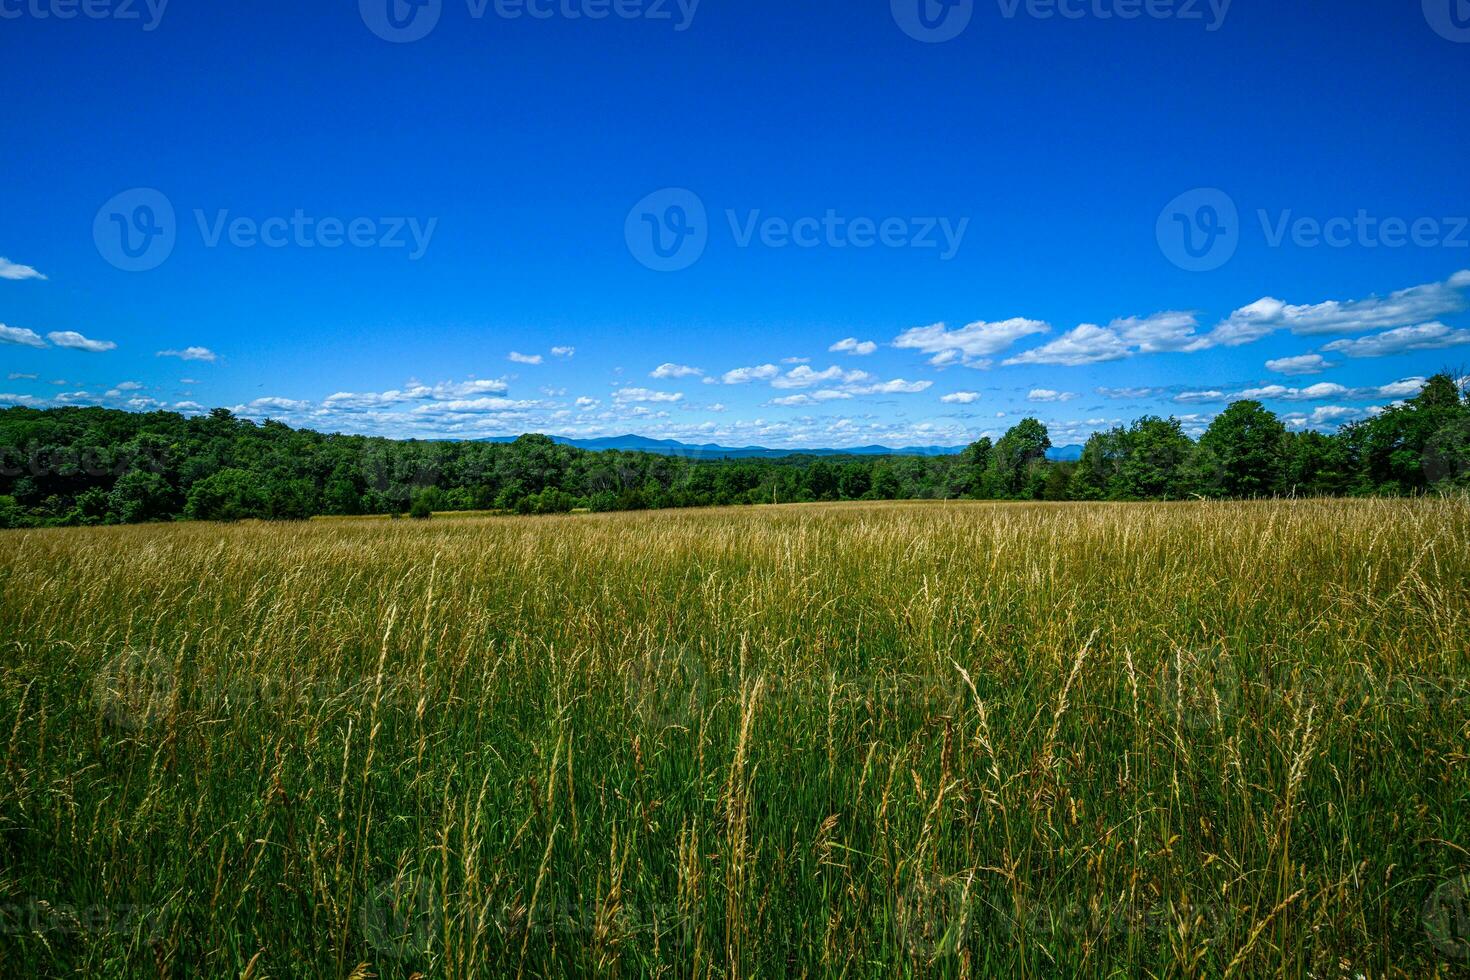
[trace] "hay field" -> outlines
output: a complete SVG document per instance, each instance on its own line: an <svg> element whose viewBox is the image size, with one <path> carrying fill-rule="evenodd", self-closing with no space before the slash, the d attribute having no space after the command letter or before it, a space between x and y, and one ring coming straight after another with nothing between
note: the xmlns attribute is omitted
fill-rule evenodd
<svg viewBox="0 0 1470 980"><path fill-rule="evenodd" d="M557 517L150 526L0 533L0 974L114 976L959 976L1453 976L1470 970L1470 503L1422 500L1168 504L849 504Z"/></svg>

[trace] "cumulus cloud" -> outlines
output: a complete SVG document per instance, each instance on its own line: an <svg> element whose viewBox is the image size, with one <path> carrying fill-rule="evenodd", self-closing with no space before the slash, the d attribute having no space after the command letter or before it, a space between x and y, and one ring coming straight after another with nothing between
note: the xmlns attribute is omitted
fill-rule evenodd
<svg viewBox="0 0 1470 980"><path fill-rule="evenodd" d="M217 358L217 354L208 348L200 346L193 346L180 350L168 350L158 351L156 356L165 357L175 357L187 361L214 362Z"/></svg>
<svg viewBox="0 0 1470 980"><path fill-rule="evenodd" d="M920 393L932 387L933 381L919 381L911 382L901 378L868 385L861 385L850 387L844 390L856 395L881 394L909 394Z"/></svg>
<svg viewBox="0 0 1470 980"><path fill-rule="evenodd" d="M1006 360L1005 365L1039 364L1077 366L1116 360L1128 357L1132 352L1127 344L1116 331L1093 324L1082 324L1053 341Z"/></svg>
<svg viewBox="0 0 1470 980"><path fill-rule="evenodd" d="M550 349L552 355L559 358L570 358L574 356L576 352L576 348L572 346L555 346Z"/></svg>
<svg viewBox="0 0 1470 980"><path fill-rule="evenodd" d="M680 378L702 376L704 372L698 368L686 365L666 362L658 366L654 371L650 373L650 377L657 379L675 379Z"/></svg>
<svg viewBox="0 0 1470 980"><path fill-rule="evenodd" d="M1117 318L1106 326L1084 323L1067 332L1055 340L1006 360L1005 365L1034 364L1077 366L1117 360L1144 353L1189 352L1200 349L1204 339L1197 333L1197 320L1194 314L1180 311L1165 311L1146 317Z"/></svg>
<svg viewBox="0 0 1470 980"><path fill-rule="evenodd" d="M877 349L877 343L870 341L860 342L853 337L849 337L835 343L828 348L829 352L843 352L856 356L865 356L873 354Z"/></svg>
<svg viewBox="0 0 1470 980"><path fill-rule="evenodd" d="M1210 346L1237 346L1255 341L1282 328L1299 335L1319 335L1393 329L1415 325L1464 309L1466 304L1461 291L1470 286L1470 270L1456 274L1444 282L1421 285L1397 291L1386 297L1371 296L1365 299L1344 301L1333 300L1315 304L1293 305L1272 297L1265 297L1236 311L1214 328L1206 338Z"/></svg>
<svg viewBox="0 0 1470 980"><path fill-rule="evenodd" d="M1404 378L1387 384L1352 388L1337 383L1323 382L1304 387L1295 387L1273 384L1248 388L1232 394L1216 391L1182 393L1174 398L1177 402L1243 400L1300 402L1339 399L1399 399L1417 394L1427 381L1422 377Z"/></svg>
<svg viewBox="0 0 1470 980"><path fill-rule="evenodd" d="M48 333L47 338L58 347L96 353L114 350L118 346L115 342L91 339L75 331L55 331Z"/></svg>
<svg viewBox="0 0 1470 980"><path fill-rule="evenodd" d="M1462 291L1470 286L1470 269L1445 281L1408 288L1384 297L1294 305L1269 296L1237 309L1208 332L1200 334L1195 313L1169 310L1148 316L1117 319L1105 326L1085 323L1046 344L1007 359L1004 364L1049 364L1076 366L1117 360L1140 354L1167 352L1190 352L1249 344L1282 329L1308 336L1407 327L1467 307ZM1281 373L1315 373L1331 365L1306 357L1280 359Z"/></svg>
<svg viewBox="0 0 1470 980"><path fill-rule="evenodd" d="M13 328L0 323L0 343L13 344L38 348L43 348L47 346L46 342L32 330L24 328Z"/></svg>
<svg viewBox="0 0 1470 980"><path fill-rule="evenodd" d="M1023 337L1050 332L1050 326L1042 321L1019 318L1014 318L999 322L978 321L950 331L943 322L923 327L916 327L905 331L893 341L896 348L918 350L931 355L930 363L938 367L957 363L976 368L987 368L992 364L991 357L1007 349Z"/></svg>
<svg viewBox="0 0 1470 980"><path fill-rule="evenodd" d="M870 375L862 371L845 372L834 365L823 371L815 371L807 365L798 365L784 375L770 379L772 387L784 389L797 389L835 382L852 383L868 379Z"/></svg>
<svg viewBox="0 0 1470 980"><path fill-rule="evenodd" d="M739 368L728 371L720 378L721 383L729 385L745 384L763 380L769 380L779 375L780 370L775 364L765 364L760 366Z"/></svg>
<svg viewBox="0 0 1470 980"><path fill-rule="evenodd" d="M1320 373L1335 366L1319 354L1308 354L1269 360L1265 364L1266 369L1275 373L1290 375L1306 375Z"/></svg>
<svg viewBox="0 0 1470 980"><path fill-rule="evenodd" d="M901 378L888 381L881 381L867 384L849 383L837 388L826 388L812 392L775 398L770 404L784 406L796 406L812 404L835 400L846 400L861 396L889 394L916 394L927 390L934 384L929 381L919 381L911 382Z"/></svg>
<svg viewBox="0 0 1470 980"><path fill-rule="evenodd" d="M46 280L47 277L31 266L15 263L4 257L0 257L0 279L15 281L28 280Z"/></svg>
<svg viewBox="0 0 1470 980"><path fill-rule="evenodd" d="M312 408L312 402L276 396L267 396L254 399L244 407L250 412L270 411L271 410L292 413L304 412Z"/></svg>
<svg viewBox="0 0 1470 980"><path fill-rule="evenodd" d="M1030 390L1027 401L1044 403L1067 402L1078 397L1077 393L1038 388Z"/></svg>
<svg viewBox="0 0 1470 980"><path fill-rule="evenodd" d="M1368 417L1374 410L1340 406L1321 406L1308 413L1294 413L1283 416L1282 421L1289 428L1294 430L1311 429L1333 429L1345 423Z"/></svg>
<svg viewBox="0 0 1470 980"><path fill-rule="evenodd" d="M575 404L580 410L585 411L590 410L602 404L598 399L594 399L586 396L576 398Z"/></svg>
<svg viewBox="0 0 1470 980"><path fill-rule="evenodd" d="M1352 358L1364 358L1390 356L1410 352L1441 349L1470 343L1470 329L1453 329L1438 321L1414 326L1406 326L1359 338L1337 340L1324 345L1323 350L1332 353L1339 353Z"/></svg>
<svg viewBox="0 0 1470 980"><path fill-rule="evenodd" d="M658 391L637 387L620 389L614 392L613 397L615 401L621 404L630 403L671 403L681 401L684 397L683 393Z"/></svg>
<svg viewBox="0 0 1470 980"><path fill-rule="evenodd" d="M431 386L412 380L402 389L392 389L382 392L337 392L324 399L323 406L330 409L359 410L380 408L408 402L431 400L442 401L471 398L482 395L503 394L508 390L508 383L502 379L473 379L460 382L445 381Z"/></svg>
<svg viewBox="0 0 1470 980"><path fill-rule="evenodd" d="M1349 394L1350 389L1335 383L1320 383L1303 388L1293 388L1280 385L1271 385L1255 388L1247 389L1239 393L1238 398L1252 400L1268 400L1272 399L1294 401L1322 400L1341 397Z"/></svg>
<svg viewBox="0 0 1470 980"><path fill-rule="evenodd" d="M511 351L508 355L509 360L516 363L530 365L538 365L542 364L544 359L542 355L537 354L533 355L528 355L515 351Z"/></svg>
<svg viewBox="0 0 1470 980"><path fill-rule="evenodd" d="M1416 395L1422 390L1427 382L1426 378L1418 377L1390 383L1377 388L1370 397L1404 398ZM1465 379L1461 379L1462 386Z"/></svg>
<svg viewBox="0 0 1470 980"><path fill-rule="evenodd" d="M971 404L979 400L981 396L978 392L965 391L961 391L943 395L939 401L948 404Z"/></svg>
<svg viewBox="0 0 1470 980"><path fill-rule="evenodd" d="M1148 387L1123 387L1119 388L1097 387L1094 392L1104 397L1112 399L1124 399L1133 400L1151 397L1160 393L1159 389Z"/></svg>
<svg viewBox="0 0 1470 980"><path fill-rule="evenodd" d="M533 401L516 400L502 397L484 397L469 399L457 399L420 405L413 410L416 415L495 413L522 410L537 407L540 403Z"/></svg>

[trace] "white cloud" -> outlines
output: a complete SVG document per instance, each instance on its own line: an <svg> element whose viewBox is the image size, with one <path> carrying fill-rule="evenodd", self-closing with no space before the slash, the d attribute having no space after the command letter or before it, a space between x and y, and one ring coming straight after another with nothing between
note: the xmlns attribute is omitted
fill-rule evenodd
<svg viewBox="0 0 1470 980"><path fill-rule="evenodd" d="M1363 409L1341 406L1322 406L1313 410L1310 414L1296 413L1283 416L1282 421L1292 430L1310 429L1335 428L1343 423L1365 418L1375 411L1371 409Z"/></svg>
<svg viewBox="0 0 1470 980"><path fill-rule="evenodd" d="M1374 391L1372 397L1401 398L1410 397L1418 394L1426 384L1427 379L1419 377L1406 379L1384 385Z"/></svg>
<svg viewBox="0 0 1470 980"><path fill-rule="evenodd" d="M614 392L613 397L615 401L621 404L628 403L671 403L681 401L684 397L683 393L657 391L639 387L620 389Z"/></svg>
<svg viewBox="0 0 1470 980"><path fill-rule="evenodd" d="M765 364L759 366L734 369L725 373L721 378L721 382L727 385L745 384L762 380L769 380L775 377L780 373L779 368L772 364Z"/></svg>
<svg viewBox="0 0 1470 980"><path fill-rule="evenodd" d="M807 357L786 357L781 359L781 363L786 365L805 364L810 363L811 358Z"/></svg>
<svg viewBox="0 0 1470 980"><path fill-rule="evenodd" d="M1310 305L1292 305L1268 296L1240 308L1205 334L1199 334L1196 315L1185 311L1166 311L1143 317L1118 318L1106 326L1084 323L1049 343L1007 359L1005 365L1044 364L1075 366L1113 361L1140 354L1167 352L1195 352L1223 346L1230 347L1251 343L1283 328L1299 335L1317 335L1407 326L1466 307L1461 290L1470 287L1470 269L1443 282L1408 288L1387 296L1351 301L1331 301ZM1332 365L1313 355L1270 362L1282 373L1315 373Z"/></svg>
<svg viewBox="0 0 1470 980"><path fill-rule="evenodd" d="M542 355L528 355L515 351L511 351L508 355L508 359L512 362L529 365L541 365L544 359Z"/></svg>
<svg viewBox="0 0 1470 980"><path fill-rule="evenodd" d="M14 344L38 348L43 348L47 346L44 340L32 330L24 328L13 328L0 323L0 343Z"/></svg>
<svg viewBox="0 0 1470 980"><path fill-rule="evenodd" d="M55 331L48 333L47 338L58 347L96 353L114 350L118 345L114 342L90 339L75 331Z"/></svg>
<svg viewBox="0 0 1470 980"><path fill-rule="evenodd" d="M576 348L572 346L555 346L550 349L552 355L559 358L570 358L574 356L576 352Z"/></svg>
<svg viewBox="0 0 1470 980"><path fill-rule="evenodd" d="M1270 360L1264 364L1267 370L1277 373L1289 375L1303 375L1320 373L1335 366L1319 354L1307 354Z"/></svg>
<svg viewBox="0 0 1470 980"><path fill-rule="evenodd" d="M1197 333L1198 321L1193 313L1178 311L1163 311L1144 318L1132 317L1114 320L1108 327L1114 331L1137 353L1150 353L1197 350L1201 338Z"/></svg>
<svg viewBox="0 0 1470 980"><path fill-rule="evenodd" d="M310 402L275 396L268 396L252 400L248 405L248 409L255 411L268 410L275 410L292 413L303 412L313 408Z"/></svg>
<svg viewBox="0 0 1470 980"><path fill-rule="evenodd" d="M484 398L460 399L431 403L418 406L413 410L415 414L422 415L480 413L496 413L536 408L540 403L533 401L516 400L500 397L482 397Z"/></svg>
<svg viewBox="0 0 1470 980"><path fill-rule="evenodd" d="M46 400L31 395L11 393L0 393L0 404L5 404L40 408L46 404Z"/></svg>
<svg viewBox="0 0 1470 980"><path fill-rule="evenodd" d="M940 401L947 404L971 404L979 400L981 396L978 392L964 391L947 394L941 397Z"/></svg>
<svg viewBox="0 0 1470 980"><path fill-rule="evenodd" d="M893 341L896 348L920 350L931 355L930 364L942 366L958 362L970 367L987 368L992 362L987 358L1008 348L1025 336L1050 332L1050 326L1042 321L1018 318L993 323L978 321L952 331L943 322L906 330Z"/></svg>
<svg viewBox="0 0 1470 980"><path fill-rule="evenodd" d="M461 382L444 382L434 385L429 391L430 398L439 399L449 399L490 393L495 394L505 393L508 389L508 383L502 379L472 379ZM416 392L421 391L424 386L418 386L410 389Z"/></svg>
<svg viewBox="0 0 1470 980"><path fill-rule="evenodd" d="M208 348L199 346L192 346L181 350L165 350L157 352L156 356L165 357L176 357L186 361L214 362L218 356Z"/></svg>
<svg viewBox="0 0 1470 980"><path fill-rule="evenodd" d="M1327 352L1338 353L1354 358L1382 357L1417 351L1441 349L1470 343L1470 329L1451 329L1438 321L1414 326L1407 326L1356 339L1342 339L1326 344L1322 349Z"/></svg>
<svg viewBox="0 0 1470 980"><path fill-rule="evenodd" d="M1032 389L1028 395L1028 401L1045 403L1066 402L1079 397L1076 393L1059 391L1050 389Z"/></svg>
<svg viewBox="0 0 1470 980"><path fill-rule="evenodd" d="M134 381L124 381L114 386L114 389L120 391L136 391L141 390L145 387L141 383Z"/></svg>
<svg viewBox="0 0 1470 980"><path fill-rule="evenodd" d="M10 373L8 376L8 380L38 380L38 375L31 373Z"/></svg>
<svg viewBox="0 0 1470 980"><path fill-rule="evenodd" d="M800 365L793 368L783 376L771 379L772 387L784 389L804 388L832 382L852 383L866 380L871 376L862 371L846 372L835 366L819 372L805 365Z"/></svg>
<svg viewBox="0 0 1470 980"><path fill-rule="evenodd" d="M40 280L45 280L48 278L33 267L12 262L6 258L0 256L0 279L16 281L33 279Z"/></svg>
<svg viewBox="0 0 1470 980"><path fill-rule="evenodd" d="M204 407L200 404L196 402L186 400L174 403L173 408L178 411L185 412L200 412L204 411Z"/></svg>
<svg viewBox="0 0 1470 980"><path fill-rule="evenodd" d="M828 348L829 352L844 352L856 356L865 356L873 354L877 349L877 343L870 341L859 342L855 338L849 337L835 343Z"/></svg>
<svg viewBox="0 0 1470 980"><path fill-rule="evenodd" d="M1278 400L1297 401L1322 400L1350 395L1350 389L1338 384L1325 382L1302 388L1292 388L1280 385L1272 385L1243 390L1237 397L1250 400Z"/></svg>
<svg viewBox="0 0 1470 980"><path fill-rule="evenodd" d="M1412 326L1464 309L1466 304L1460 290L1470 287L1470 270L1456 274L1443 283L1433 283L1399 290L1386 297L1371 296L1363 300L1331 301L1306 305L1292 305L1271 297L1266 297L1236 311L1213 329L1206 339L1209 346L1236 346L1257 340L1279 329L1287 329L1297 335L1317 335L1358 332Z"/></svg>
<svg viewBox="0 0 1470 980"><path fill-rule="evenodd" d="M1133 400L1147 398L1159 394L1159 390L1151 387L1125 387L1119 388L1099 387L1095 389L1097 394L1110 399L1124 399Z"/></svg>
<svg viewBox="0 0 1470 980"><path fill-rule="evenodd" d="M1197 322L1195 314L1179 311L1164 311L1145 317L1117 318L1105 327L1088 323L1081 324L1053 341L1006 360L1005 365L1032 364L1052 364L1066 366L1078 366L1117 360L1140 354L1167 352L1190 352L1201 349L1202 337L1196 332Z"/></svg>
<svg viewBox="0 0 1470 980"><path fill-rule="evenodd" d="M576 398L575 405L584 412L596 407L602 403L599 400L584 396Z"/></svg>
<svg viewBox="0 0 1470 980"><path fill-rule="evenodd" d="M1053 341L1006 360L1005 365L1036 364L1052 364L1068 366L1077 366L1121 359L1130 356L1132 352L1128 345L1116 331L1093 324L1082 324Z"/></svg>
<svg viewBox="0 0 1470 980"><path fill-rule="evenodd" d="M900 378L878 383L847 388L846 390L856 395L879 394L909 394L920 393L929 389L934 383L930 381L920 381L910 382Z"/></svg>
<svg viewBox="0 0 1470 980"><path fill-rule="evenodd" d="M357 410L374 409L406 402L430 400L441 401L464 399L486 394L504 394L508 389L508 383L503 379L473 379L460 382L443 382L430 386L411 379L403 389L393 389L383 392L337 392L324 399L323 407L330 409Z"/></svg>
<svg viewBox="0 0 1470 980"><path fill-rule="evenodd" d="M1217 390L1205 390L1203 391L1188 391L1177 394L1172 401L1179 403L1217 402L1226 400L1225 394Z"/></svg>
<svg viewBox="0 0 1470 980"><path fill-rule="evenodd" d="M657 379L669 379L702 376L704 372L698 368L690 366L666 362L658 366L654 371L650 373L650 377Z"/></svg>

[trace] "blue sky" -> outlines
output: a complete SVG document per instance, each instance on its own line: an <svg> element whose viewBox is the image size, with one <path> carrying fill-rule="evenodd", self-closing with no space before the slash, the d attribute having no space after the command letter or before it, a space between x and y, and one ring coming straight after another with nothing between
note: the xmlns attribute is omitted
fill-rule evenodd
<svg viewBox="0 0 1470 980"><path fill-rule="evenodd" d="M230 5L134 0L0 0L0 79L9 93L0 170L0 403L230 408L321 429L443 438L543 431L580 437L628 432L698 441L779 446L961 444L1034 413L1062 444L1145 413L1178 415L1196 432L1232 398L1251 392L1299 427L1332 428L1414 391L1414 378L1470 361L1469 13L1463 0L1354 5L1211 0L807 0L442 0Z"/></svg>

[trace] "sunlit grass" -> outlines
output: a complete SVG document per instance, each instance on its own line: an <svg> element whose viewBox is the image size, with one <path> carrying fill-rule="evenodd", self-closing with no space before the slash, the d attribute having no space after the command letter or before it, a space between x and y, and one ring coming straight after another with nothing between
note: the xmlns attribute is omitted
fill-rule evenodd
<svg viewBox="0 0 1470 980"><path fill-rule="evenodd" d="M1148 505L839 504L631 514L108 528L0 533L0 974L333 976L806 975L1420 976L1465 971L1463 922L1436 912L1465 900L1457 878L1470 867L1470 504L1430 500Z"/></svg>

